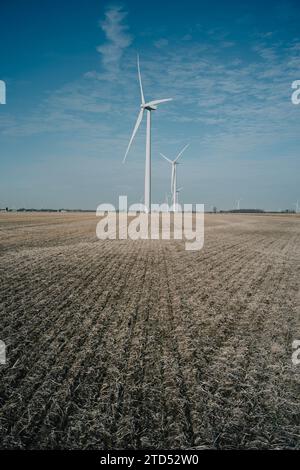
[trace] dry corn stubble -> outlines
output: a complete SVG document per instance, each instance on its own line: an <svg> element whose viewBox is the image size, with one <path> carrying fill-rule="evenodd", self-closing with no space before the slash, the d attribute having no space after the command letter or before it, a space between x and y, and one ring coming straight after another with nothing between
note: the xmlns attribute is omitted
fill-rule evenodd
<svg viewBox="0 0 300 470"><path fill-rule="evenodd" d="M198 252L186 252L182 241L97 241L95 233L97 218L90 214L0 214L1 290L0 337L7 345L8 363L0 368L0 448L299 448L300 433L298 388L300 371L291 363L292 341L300 338L299 318L300 312L300 216L212 215L206 216L204 249Z"/></svg>

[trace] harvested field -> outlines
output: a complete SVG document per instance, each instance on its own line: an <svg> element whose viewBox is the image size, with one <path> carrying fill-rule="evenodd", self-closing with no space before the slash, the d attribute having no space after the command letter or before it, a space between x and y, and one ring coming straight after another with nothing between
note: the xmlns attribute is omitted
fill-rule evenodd
<svg viewBox="0 0 300 470"><path fill-rule="evenodd" d="M300 448L300 405L299 400L300 366L294 366L291 361L293 340L300 338L300 217L296 215L205 215L205 245L202 251L188 252L181 241L98 241L95 234L97 219L93 214L0 214L1 298L0 338L7 344L7 365L0 365L0 443L2 449L26 449L181 448L261 449L282 448Z"/></svg>

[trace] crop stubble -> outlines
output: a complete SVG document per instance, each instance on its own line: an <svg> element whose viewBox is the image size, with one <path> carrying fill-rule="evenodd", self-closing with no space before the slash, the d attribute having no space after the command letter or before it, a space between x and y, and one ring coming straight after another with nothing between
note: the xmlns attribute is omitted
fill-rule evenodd
<svg viewBox="0 0 300 470"><path fill-rule="evenodd" d="M187 253L181 241L98 241L95 236L96 218L90 214L1 214L0 218L1 288L1 315L0 338L6 342L8 363L0 368L0 448L300 448L299 387L300 370L291 363L292 341L300 338L299 318L300 310L300 217L294 216L206 215L204 250Z"/></svg>

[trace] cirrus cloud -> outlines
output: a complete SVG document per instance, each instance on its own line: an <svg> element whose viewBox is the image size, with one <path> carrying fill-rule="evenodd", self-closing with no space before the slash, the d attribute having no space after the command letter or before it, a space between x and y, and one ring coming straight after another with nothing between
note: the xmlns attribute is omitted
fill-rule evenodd
<svg viewBox="0 0 300 470"><path fill-rule="evenodd" d="M97 47L97 51L101 53L103 65L107 72L109 72L113 74L118 71L120 60L125 49L131 45L133 38L128 32L128 26L124 21L128 13L120 6L116 6L114 7L109 7L105 13L105 19L100 22L100 26L105 34L107 41L102 45Z"/></svg>

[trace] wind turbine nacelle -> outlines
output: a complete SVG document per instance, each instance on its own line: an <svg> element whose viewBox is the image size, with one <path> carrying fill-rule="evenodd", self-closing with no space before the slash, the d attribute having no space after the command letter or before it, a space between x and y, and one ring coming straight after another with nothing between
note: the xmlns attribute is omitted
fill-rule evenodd
<svg viewBox="0 0 300 470"><path fill-rule="evenodd" d="M157 108L157 106L153 105L147 105L143 108L150 111L156 110Z"/></svg>

